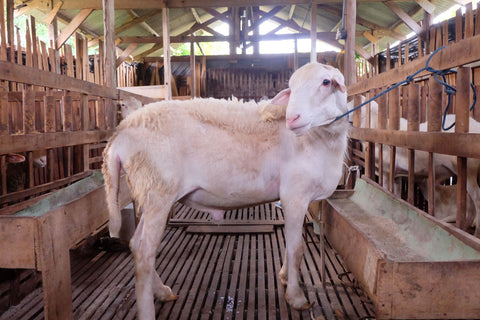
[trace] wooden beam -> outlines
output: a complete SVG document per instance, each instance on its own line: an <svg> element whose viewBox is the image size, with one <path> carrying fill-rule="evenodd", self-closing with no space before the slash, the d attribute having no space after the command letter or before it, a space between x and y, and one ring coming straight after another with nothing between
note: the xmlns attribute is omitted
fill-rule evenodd
<svg viewBox="0 0 480 320"><path fill-rule="evenodd" d="M423 10L429 14L433 14L436 7L436 6L429 1L427 0L415 0L416 3L423 8Z"/></svg>
<svg viewBox="0 0 480 320"><path fill-rule="evenodd" d="M159 36L159 33L155 30L147 23L144 21L143 20L140 24L144 29L152 34L152 35ZM140 15L133 10L130 10L130 12L134 17L138 18L142 17Z"/></svg>
<svg viewBox="0 0 480 320"><path fill-rule="evenodd" d="M196 68L195 57L194 46L195 42L191 42L190 45L190 81L191 97L195 99L196 93L196 71L195 73Z"/></svg>
<svg viewBox="0 0 480 320"><path fill-rule="evenodd" d="M134 43L132 43L125 49L117 59L116 62L116 68L118 68L119 67L121 63L123 63L130 54L137 48L138 44Z"/></svg>
<svg viewBox="0 0 480 320"><path fill-rule="evenodd" d="M191 11L197 23L202 24L202 22L199 15L198 14L195 8L190 8Z"/></svg>
<svg viewBox="0 0 480 320"><path fill-rule="evenodd" d="M431 60L429 66L439 70L447 69L471 63L480 60L480 35L451 44L436 54ZM379 74L373 78L366 79L348 88L349 97L356 94L362 94L371 88L375 88L387 86L397 83L401 81L418 70L424 67L429 56L426 56L416 59L398 68ZM427 71L418 74L419 77L429 74ZM467 52L470 54L458 54L458 52Z"/></svg>
<svg viewBox="0 0 480 320"><path fill-rule="evenodd" d="M369 141L403 148L407 148L424 151L463 157L470 158L480 158L480 134L470 133L433 132L426 132L402 131L382 129L378 129L360 128L352 127L349 134L351 138L360 140Z"/></svg>
<svg viewBox="0 0 480 320"><path fill-rule="evenodd" d="M222 35L218 36L170 36L170 43L204 42L222 42L234 40L234 36L225 36ZM249 36L248 41L254 42L263 41L288 40L299 39L310 39L310 33L294 33L292 34L268 34L256 36ZM122 43L148 43L163 44L163 37L145 36L126 36L117 38ZM334 41L335 37L335 32L317 32L316 36L318 40L327 41ZM160 47L155 50L161 49Z"/></svg>
<svg viewBox="0 0 480 320"><path fill-rule="evenodd" d="M75 16L67 27L63 29L60 35L58 36L56 44L56 48L58 51L61 47L68 39L79 27L93 11L93 9L83 9Z"/></svg>
<svg viewBox="0 0 480 320"><path fill-rule="evenodd" d="M115 55L115 25L114 27L115 19L114 0L103 0L103 11L104 33L104 40L105 38L104 47L104 84L108 87L116 88L117 84L116 80Z"/></svg>
<svg viewBox="0 0 480 320"><path fill-rule="evenodd" d="M373 31L375 31L380 34L388 36L398 40L404 40L406 35L393 31L392 28L387 29L381 26L358 16L356 18L356 24L360 25ZM341 17L343 14L341 8L334 7L330 5L326 4L320 4L319 7L322 10ZM357 1L357 3L359 2L361 1Z"/></svg>
<svg viewBox="0 0 480 320"><path fill-rule="evenodd" d="M416 22L405 12L400 8L396 2L392 1L385 1L384 4L402 20L408 27L418 35L422 34L422 29L420 25Z"/></svg>
<svg viewBox="0 0 480 320"><path fill-rule="evenodd" d="M290 20L294 17L293 16L296 6L297 5L293 4L290 7L290 8L288 16L288 20Z"/></svg>
<svg viewBox="0 0 480 320"><path fill-rule="evenodd" d="M162 10L162 19L163 39L164 71L165 98L165 100L171 100L172 98L171 86L172 76L171 70L170 51L170 33L169 28L168 11L167 7Z"/></svg>
<svg viewBox="0 0 480 320"><path fill-rule="evenodd" d="M36 133L17 135L0 135L0 151L2 154L19 152L30 149L46 149L85 144L108 140L108 139L114 132L114 130L97 130L93 131L74 131L64 132L44 133L40 134Z"/></svg>
<svg viewBox="0 0 480 320"><path fill-rule="evenodd" d="M249 27L249 31L255 30L256 29L264 22L268 20L272 17L274 16L284 8L283 6L277 6L275 7L266 13L262 15L262 17Z"/></svg>
<svg viewBox="0 0 480 320"><path fill-rule="evenodd" d="M345 11L345 18L346 22L345 25L347 33L347 37L345 40L345 59L344 68L343 72L345 76L345 81L347 86L354 84L356 81L356 75L355 52L355 42L356 20L356 0L351 0L346 2Z"/></svg>
<svg viewBox="0 0 480 320"><path fill-rule="evenodd" d="M61 8L63 4L63 1L58 1L52 9L48 15L45 19L45 22L50 25L56 16L58 12Z"/></svg>
<svg viewBox="0 0 480 320"><path fill-rule="evenodd" d="M215 7L244 7L264 5L282 5L301 4L306 5L310 4L311 0L245 0L240 2L237 0L171 0L161 1L143 1L121 0L117 0L115 3L115 9L162 9L166 7L171 8L192 8ZM102 9L102 2L99 0L73 0L69 1L66 1L63 8L66 10L87 8ZM338 0L322 0L325 2L334 3L338 3ZM368 0L370 2L374 1L376 2L381 0ZM360 0L366 2L367 0Z"/></svg>
<svg viewBox="0 0 480 320"><path fill-rule="evenodd" d="M311 5L311 31L310 29L311 35L311 43L310 58L310 62L317 62L317 52L316 45L317 39L316 35L317 29L317 6L315 2Z"/></svg>

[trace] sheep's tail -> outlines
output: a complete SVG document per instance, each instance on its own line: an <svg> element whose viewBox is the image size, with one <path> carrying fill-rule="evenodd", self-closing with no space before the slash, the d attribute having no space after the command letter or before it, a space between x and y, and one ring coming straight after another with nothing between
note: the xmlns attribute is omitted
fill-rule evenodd
<svg viewBox="0 0 480 320"><path fill-rule="evenodd" d="M119 184L121 165L121 161L118 155L115 156L115 153L109 144L104 152L104 161L102 171L105 181L106 199L109 212L109 230L110 236L118 238L121 226L122 219L121 218L121 209L119 206Z"/></svg>

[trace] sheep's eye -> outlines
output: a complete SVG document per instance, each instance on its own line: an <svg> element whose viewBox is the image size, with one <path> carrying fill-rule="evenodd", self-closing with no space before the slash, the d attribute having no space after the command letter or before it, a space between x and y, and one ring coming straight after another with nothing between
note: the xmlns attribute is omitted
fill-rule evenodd
<svg viewBox="0 0 480 320"><path fill-rule="evenodd" d="M330 80L326 79L324 81L323 79L323 84L324 86L328 86L331 82Z"/></svg>

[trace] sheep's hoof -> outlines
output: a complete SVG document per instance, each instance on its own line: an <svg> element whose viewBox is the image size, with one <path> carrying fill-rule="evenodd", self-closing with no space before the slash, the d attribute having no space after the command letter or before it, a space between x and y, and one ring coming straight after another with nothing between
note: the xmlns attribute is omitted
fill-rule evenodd
<svg viewBox="0 0 480 320"><path fill-rule="evenodd" d="M166 299L162 300L164 302L168 302L177 300L179 296L175 294L174 295L173 293L169 295Z"/></svg>
<svg viewBox="0 0 480 320"><path fill-rule="evenodd" d="M312 307L314 303L311 303L307 302L302 305L303 306L297 307L293 306L294 309L300 311L308 310Z"/></svg>
<svg viewBox="0 0 480 320"><path fill-rule="evenodd" d="M287 293L285 296L285 299L290 306L294 309L300 311L306 310L310 309L313 305L315 303L309 303L306 299L305 297L299 298L301 297L297 297L296 301L292 301L295 299L290 299Z"/></svg>

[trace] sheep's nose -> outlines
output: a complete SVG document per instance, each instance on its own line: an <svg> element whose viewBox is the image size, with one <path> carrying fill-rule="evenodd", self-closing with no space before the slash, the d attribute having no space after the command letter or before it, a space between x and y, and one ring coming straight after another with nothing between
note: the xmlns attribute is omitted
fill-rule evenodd
<svg viewBox="0 0 480 320"><path fill-rule="evenodd" d="M300 114L296 114L296 115L291 116L293 117L288 117L286 120L288 126L291 127L294 123L295 122L300 118Z"/></svg>

